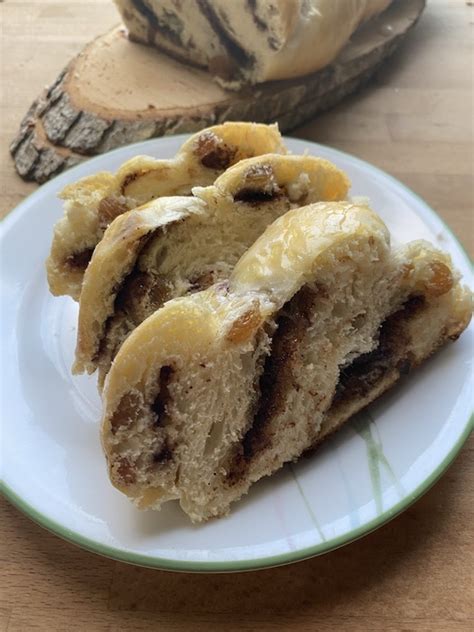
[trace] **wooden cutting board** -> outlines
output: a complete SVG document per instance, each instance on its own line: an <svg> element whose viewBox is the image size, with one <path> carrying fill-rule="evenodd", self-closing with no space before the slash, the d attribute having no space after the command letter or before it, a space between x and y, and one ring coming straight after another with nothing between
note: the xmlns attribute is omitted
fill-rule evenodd
<svg viewBox="0 0 474 632"><path fill-rule="evenodd" d="M101 153L125 144L163 135L193 131L227 120L278 121L281 130L285 132L333 105L367 81L385 59L394 52L410 29L415 25L425 6L427 0L396 0L388 10L358 30L333 64L316 73L289 81L274 81L249 88L237 93L225 90L212 81L207 73L184 65L153 49L129 41L123 28L117 27L90 43L67 66L52 85L34 102L21 123L20 129L10 148L18 172L24 179L42 182L90 155Z"/></svg>

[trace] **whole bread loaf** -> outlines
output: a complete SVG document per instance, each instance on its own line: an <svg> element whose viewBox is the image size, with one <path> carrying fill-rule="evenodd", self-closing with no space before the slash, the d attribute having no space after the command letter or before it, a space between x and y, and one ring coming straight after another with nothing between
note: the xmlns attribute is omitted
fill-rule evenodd
<svg viewBox="0 0 474 632"><path fill-rule="evenodd" d="M333 61L360 23L387 8L391 0L115 0L132 39L152 45L185 62L207 68L225 88L238 89L247 83L255 84L271 80L290 79L316 71Z"/></svg>

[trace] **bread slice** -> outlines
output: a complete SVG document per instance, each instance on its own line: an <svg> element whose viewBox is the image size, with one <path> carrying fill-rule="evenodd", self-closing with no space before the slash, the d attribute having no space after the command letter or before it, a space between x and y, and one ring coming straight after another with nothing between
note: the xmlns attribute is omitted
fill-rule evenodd
<svg viewBox="0 0 474 632"><path fill-rule="evenodd" d="M137 327L123 344L108 374L103 395L102 441L112 482L140 507L158 509L164 502L176 498L194 522L224 514L253 484L311 448L395 382L401 374L423 362L438 346L458 336L471 320L471 294L461 286L448 257L425 242L415 242L391 251L388 231L381 220L369 207L347 203L318 203L293 210L278 218L240 259L227 282L221 282L201 292L170 301Z"/></svg>
<svg viewBox="0 0 474 632"><path fill-rule="evenodd" d="M210 0L149 0L145 2L134 0L115 0L129 33L131 39L153 45L182 61L205 68L226 88L239 89L244 85L279 79L290 79L316 71L333 61L360 23L387 8L391 0L314 0Z"/></svg>
<svg viewBox="0 0 474 632"><path fill-rule="evenodd" d="M238 259L271 222L291 208L308 202L345 199L349 186L348 178L330 162L309 156L289 156L269 154L239 162L218 178L214 185L194 189L194 197L161 198L117 218L106 231L94 254L85 274L80 301L78 335L74 372L92 372L99 367L99 385L103 382L115 354L128 334L167 300L205 288L222 279L227 279Z"/></svg>
<svg viewBox="0 0 474 632"><path fill-rule="evenodd" d="M190 195L192 187L199 185L206 186L212 183L225 169L243 159L267 153L287 153L276 125L268 125L238 122L230 122L206 129L192 136L186 141L173 159L161 160L148 156L138 156L124 163L116 173L102 172L85 178L64 188L60 195L65 202L65 214L56 225L50 255L46 264L50 291L55 295L69 295L77 301L80 294L83 276L95 248L107 227L113 219L127 211L158 197L177 195Z"/></svg>

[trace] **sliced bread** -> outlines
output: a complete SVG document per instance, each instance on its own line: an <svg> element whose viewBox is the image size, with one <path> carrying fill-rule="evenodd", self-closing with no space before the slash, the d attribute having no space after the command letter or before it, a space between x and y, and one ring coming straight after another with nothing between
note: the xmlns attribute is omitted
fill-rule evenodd
<svg viewBox="0 0 474 632"><path fill-rule="evenodd" d="M168 500L177 499L194 522L227 513L231 504L247 492L252 484L308 450L433 353L438 347L460 335L471 318L471 293L461 286L449 258L425 242L414 242L392 251L387 230L381 219L366 206L341 202L315 204L290 211L275 221L240 259L227 281L219 282L206 290L169 301L133 331L121 347L107 377L103 395L102 441L112 482L140 507L157 509Z"/></svg>
<svg viewBox="0 0 474 632"><path fill-rule="evenodd" d="M116 353L129 333L167 300L203 289L222 279L227 279L238 259L272 221L294 207L321 200L345 200L349 186L348 178L330 162L309 156L292 156L269 154L242 161L230 168L209 187L194 188L192 197L161 198L122 215L112 222L96 249L85 274L80 301L78 335L74 372L92 372L98 368L101 386Z"/></svg>
<svg viewBox="0 0 474 632"><path fill-rule="evenodd" d="M95 249L108 225L118 216L136 207L159 197L177 195L190 195L193 187L198 185L206 186L212 183L225 169L243 159L268 153L287 153L276 125L268 125L238 122L230 122L209 128L191 136L172 160L158 159L148 156L137 156L123 164L116 173L102 172L82 179L64 188L60 195L64 202L65 214L56 224L50 253L46 265L50 291L55 295L70 295L75 301L79 299L84 273Z"/></svg>

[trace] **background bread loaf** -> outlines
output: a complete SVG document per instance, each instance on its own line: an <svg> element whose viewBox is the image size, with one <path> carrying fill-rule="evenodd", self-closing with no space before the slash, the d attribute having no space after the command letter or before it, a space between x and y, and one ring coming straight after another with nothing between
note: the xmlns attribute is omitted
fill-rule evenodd
<svg viewBox="0 0 474 632"><path fill-rule="evenodd" d="M132 39L155 46L180 60L206 68L225 87L239 89L245 83L260 83L271 80L290 79L317 71L331 62L347 42L360 23L387 8L391 0L250 0L188 0L184 3L171 0L115 0Z"/></svg>

